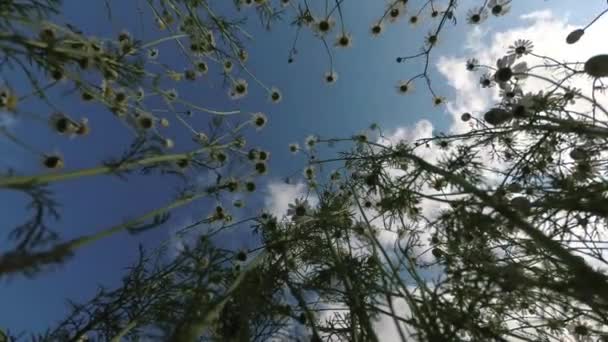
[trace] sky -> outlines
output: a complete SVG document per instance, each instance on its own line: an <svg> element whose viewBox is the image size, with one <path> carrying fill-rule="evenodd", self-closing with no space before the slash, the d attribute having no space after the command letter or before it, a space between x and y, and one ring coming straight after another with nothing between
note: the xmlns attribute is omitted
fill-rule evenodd
<svg viewBox="0 0 608 342"><path fill-rule="evenodd" d="M395 86L399 80L407 79L420 71L420 61L397 64L394 57L417 53L431 20L413 29L403 20L386 26L385 32L378 38L370 37L369 26L384 11L385 1L344 1L343 14L347 31L353 35L353 46L342 51L332 48L334 68L339 75L336 84L325 85L322 75L329 70L328 58L320 42L307 33L300 35L295 63L287 64L287 56L296 31L284 21L267 32L253 16L245 26L254 39L246 44L249 54L249 70L266 85L279 87L284 99L278 104L269 103L265 92L249 78L250 90L245 100L233 101L227 97L217 70L213 70L189 89L180 93L180 98L195 99L214 109L265 113L270 119L264 131L248 134L248 141L271 152L270 171L260 184L261 193L247 200L247 208L237 215L244 217L254 216L263 206L279 215L286 210L288 203L305 192L304 186L297 181L306 160L300 156L292 156L287 149L289 143L302 142L307 135L315 134L321 137L345 137L365 129L373 122L377 123L395 140L429 136L440 131L456 131L463 128L458 118L463 111L479 113L490 105L493 94L479 91L475 77L465 72L464 61L479 54L491 64L515 39L526 38L533 40L535 48L551 55L564 53L563 39L570 30L587 21L605 6L605 1L589 1L586 8L573 7L574 1L564 0L534 1L514 1L511 13L503 18L490 18L480 29L469 26L461 19L456 27L446 30L431 58L430 75L437 93L447 98L447 105L434 108L429 93L418 83L413 93L406 96L397 93ZM153 246L168 238L174 230L206 214L216 205L209 201L202 201L174 213L170 222L159 229L139 235L120 234L77 251L76 257L57 269L37 275L32 279L17 277L0 280L0 301L4 310L0 310L0 327L14 331L41 332L67 313L66 298L81 302L91 297L98 285L112 286L119 283L123 269L135 260L138 244ZM163 205L174 195L178 182L158 176L130 176L127 182L114 177L102 176L69 181L52 187L56 201L61 203L62 218L52 225L65 239L94 232ZM115 123L107 110L63 96L68 87L53 92L56 106L78 117L89 117L92 129L90 135L77 142L50 134L46 125L26 116L10 119L9 129L40 151L60 151L66 160L66 171L98 165L100 160L119 155L132 139L132 133ZM65 0L59 22L68 22L93 36L115 36L124 28L145 42L159 35L150 21L140 22L127 2L111 1L112 23L108 24L104 1ZM0 137L1 168L10 167L23 174L40 174L39 157ZM26 197L3 189L0 193L3 224L7 232L24 218ZM565 58L585 60L600 49L593 42L608 26L600 21ZM246 246L251 238L245 231L222 242L236 248ZM51 109L39 103L23 104L26 111L46 117ZM24 88L23 78L17 73L3 71L3 77L19 88ZM177 129L166 132L176 143L176 150L188 140ZM168 43L160 51L171 61L176 50ZM474 1L460 1L460 19ZM284 184L281 179L295 174L294 184ZM196 117L195 124L206 125L206 119ZM0 253L9 245L2 243Z"/></svg>

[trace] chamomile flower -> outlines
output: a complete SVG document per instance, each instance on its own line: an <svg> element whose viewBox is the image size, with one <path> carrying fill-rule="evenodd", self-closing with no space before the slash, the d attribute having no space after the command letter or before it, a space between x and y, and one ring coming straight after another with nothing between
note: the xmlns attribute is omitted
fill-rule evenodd
<svg viewBox="0 0 608 342"><path fill-rule="evenodd" d="M156 119L152 114L145 112L141 112L136 115L135 120L136 127L141 130L144 131L152 129L155 125Z"/></svg>
<svg viewBox="0 0 608 342"><path fill-rule="evenodd" d="M300 147L298 143L293 143L289 144L289 150L292 154L296 154L300 149Z"/></svg>
<svg viewBox="0 0 608 342"><path fill-rule="evenodd" d="M230 95L232 99L238 99L242 98L246 96L248 92L248 84L246 80L242 79L237 79L233 84L232 89L231 87Z"/></svg>
<svg viewBox="0 0 608 342"><path fill-rule="evenodd" d="M374 23L370 28L370 32L374 38L380 35L383 31L383 26L381 22L377 22L379 23Z"/></svg>
<svg viewBox="0 0 608 342"><path fill-rule="evenodd" d="M400 18L402 17L405 12L405 7L401 4L403 3L395 3L394 5L393 3L389 9L387 14L390 22L395 22Z"/></svg>
<svg viewBox="0 0 608 342"><path fill-rule="evenodd" d="M223 69L225 73L230 73L233 69L233 62L229 60L225 60L223 63Z"/></svg>
<svg viewBox="0 0 608 342"><path fill-rule="evenodd" d="M514 65L515 59L516 59L515 55L507 55L497 60L496 67L497 65L497 69L494 75L494 79L499 85L504 86L513 76L517 79L522 79L526 77L525 73L527 72L527 66L526 62L521 62Z"/></svg>
<svg viewBox="0 0 608 342"><path fill-rule="evenodd" d="M314 22L314 30L317 34L322 36L330 32L335 25L335 21L330 17L326 17L328 18L323 18L319 19Z"/></svg>
<svg viewBox="0 0 608 342"><path fill-rule="evenodd" d="M238 53L237 54L238 57L241 62L244 63L248 60L249 56L248 52L244 49L239 49Z"/></svg>
<svg viewBox="0 0 608 342"><path fill-rule="evenodd" d="M444 98L446 97L438 96L434 96L433 99L433 104L435 107L440 106L444 104L446 99Z"/></svg>
<svg viewBox="0 0 608 342"><path fill-rule="evenodd" d="M308 166L303 170L303 174L306 179L308 180L312 180L315 178L315 174L316 174L315 170L312 166Z"/></svg>
<svg viewBox="0 0 608 342"><path fill-rule="evenodd" d="M494 86L494 82L492 77L493 76L488 73L484 73L480 78L480 80L479 82L482 88L489 88Z"/></svg>
<svg viewBox="0 0 608 342"><path fill-rule="evenodd" d="M429 47L433 47L434 46L438 43L439 39L438 35L434 32L429 32L425 38L425 45Z"/></svg>
<svg viewBox="0 0 608 342"><path fill-rule="evenodd" d="M406 94L410 94L414 89L414 83L410 81L409 81L401 80L403 81L399 81L396 87L397 90L399 94L405 95Z"/></svg>
<svg viewBox="0 0 608 342"><path fill-rule="evenodd" d="M257 154L257 159L260 161L268 161L268 160L270 157L270 152L262 150L259 150Z"/></svg>
<svg viewBox="0 0 608 342"><path fill-rule="evenodd" d="M476 8L472 8L467 12L466 16L467 18L467 22L472 25L476 25L481 23L488 18L488 13L485 8L475 7Z"/></svg>
<svg viewBox="0 0 608 342"><path fill-rule="evenodd" d="M417 15L413 15L409 17L408 22L412 27L415 27L419 25L421 21L421 17Z"/></svg>
<svg viewBox="0 0 608 342"><path fill-rule="evenodd" d="M309 204L307 200L303 200L297 199L296 198L295 203L290 203L288 206L287 215L292 217L292 220L296 221L296 222L307 216L311 211L310 205Z"/></svg>
<svg viewBox="0 0 608 342"><path fill-rule="evenodd" d="M515 41L513 45L509 46L509 49L507 53L510 55L514 55L519 58L533 51L532 50L534 46L532 42L529 40L519 39Z"/></svg>
<svg viewBox="0 0 608 342"><path fill-rule="evenodd" d="M314 148L318 140L317 136L311 135L305 139L305 146L307 150L310 150Z"/></svg>
<svg viewBox="0 0 608 342"><path fill-rule="evenodd" d="M502 16L509 12L510 8L510 1L512 0L490 0L488 3L487 7L489 8L491 13L495 16Z"/></svg>
<svg viewBox="0 0 608 342"><path fill-rule="evenodd" d="M338 78L338 74L334 71L329 71L324 74L324 79L327 84L332 84L336 82Z"/></svg>
<svg viewBox="0 0 608 342"><path fill-rule="evenodd" d="M475 58L471 58L466 61L466 70L469 71L476 71L479 66L479 61Z"/></svg>
<svg viewBox="0 0 608 342"><path fill-rule="evenodd" d="M339 35L338 35L334 44L337 47L344 48L348 48L352 46L352 36L345 32L343 32Z"/></svg>
<svg viewBox="0 0 608 342"><path fill-rule="evenodd" d="M282 95L279 89L275 87L272 87L269 91L268 97L271 102L276 104L277 103L281 102L282 99Z"/></svg>
<svg viewBox="0 0 608 342"><path fill-rule="evenodd" d="M257 130L261 130L266 125L268 120L265 114L258 112L259 113L254 113L252 116L251 122L253 126L255 126Z"/></svg>

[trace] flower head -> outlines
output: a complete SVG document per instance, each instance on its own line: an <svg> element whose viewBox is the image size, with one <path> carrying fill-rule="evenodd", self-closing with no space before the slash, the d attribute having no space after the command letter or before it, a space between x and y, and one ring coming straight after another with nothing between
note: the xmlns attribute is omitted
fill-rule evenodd
<svg viewBox="0 0 608 342"><path fill-rule="evenodd" d="M493 76L488 73L484 73L480 78L480 84L482 88L489 88L494 86L494 82L492 77Z"/></svg>
<svg viewBox="0 0 608 342"><path fill-rule="evenodd" d="M261 130L266 125L268 120L265 114L258 112L259 113L254 113L252 116L251 123L257 128L255 129Z"/></svg>
<svg viewBox="0 0 608 342"><path fill-rule="evenodd" d="M269 92L269 100L273 103L277 103L281 102L282 98L282 95L279 89L275 87L272 87Z"/></svg>
<svg viewBox="0 0 608 342"><path fill-rule="evenodd" d="M337 81L338 77L337 73L334 71L329 71L324 74L324 79L326 83L331 84L335 83Z"/></svg>
<svg viewBox="0 0 608 342"><path fill-rule="evenodd" d="M305 145L308 150L310 150L314 148L318 140L317 136L311 135L305 139Z"/></svg>
<svg viewBox="0 0 608 342"><path fill-rule="evenodd" d="M509 12L510 8L510 1L512 0L490 0L488 3L487 7L489 8L491 13L495 16L502 16Z"/></svg>
<svg viewBox="0 0 608 342"><path fill-rule="evenodd" d="M312 180L315 178L315 174L316 174L315 170L312 166L308 166L303 170L303 174L306 179L308 180Z"/></svg>
<svg viewBox="0 0 608 342"><path fill-rule="evenodd" d="M64 161L62 157L58 154L47 154L49 155L44 155L43 158L42 162L45 167L51 169L55 170L60 169L64 167Z"/></svg>
<svg viewBox="0 0 608 342"><path fill-rule="evenodd" d="M352 46L352 39L351 35L345 32L342 32L341 34L337 36L336 40L334 45L341 48L348 48Z"/></svg>
<svg viewBox="0 0 608 342"><path fill-rule="evenodd" d="M399 94L401 94L405 95L406 94L410 94L414 89L414 83L410 81L406 81L402 80L397 84L396 88Z"/></svg>
<svg viewBox="0 0 608 342"><path fill-rule="evenodd" d="M436 107L444 104L446 99L444 98L446 97L438 96L434 96L433 99L433 105L436 106Z"/></svg>
<svg viewBox="0 0 608 342"><path fill-rule="evenodd" d="M78 124L66 115L62 113L58 112L51 115L49 121L51 128L57 133L61 135L70 135L75 133L78 129Z"/></svg>
<svg viewBox="0 0 608 342"><path fill-rule="evenodd" d="M474 71L478 68L479 62L476 58L471 58L466 61L466 69L469 71Z"/></svg>
<svg viewBox="0 0 608 342"><path fill-rule="evenodd" d="M298 143L293 143L289 144L289 151L293 154L297 153L300 149L300 147Z"/></svg>
<svg viewBox="0 0 608 342"><path fill-rule="evenodd" d="M522 79L526 77L525 73L527 72L527 62L520 62L514 65L515 59L516 59L515 55L507 55L497 60L496 67L497 65L497 69L494 75L495 80L501 87L513 77L517 79Z"/></svg>
<svg viewBox="0 0 608 342"><path fill-rule="evenodd" d="M229 60L225 60L223 63L223 69L225 73L230 73L232 71L233 67L233 62Z"/></svg>
<svg viewBox="0 0 608 342"><path fill-rule="evenodd" d="M324 18L317 20L314 24L314 28L315 32L320 35L324 35L331 31L335 24L335 21L330 17L326 17L328 18Z"/></svg>
<svg viewBox="0 0 608 342"><path fill-rule="evenodd" d="M383 26L381 22L380 22L373 24L370 29L370 33L375 37L379 36L382 32L383 30Z"/></svg>
<svg viewBox="0 0 608 342"><path fill-rule="evenodd" d="M151 60L156 60L159 54L159 50L156 48L152 48L147 51L147 58Z"/></svg>
<svg viewBox="0 0 608 342"><path fill-rule="evenodd" d="M466 13L467 21L469 24L476 25L481 23L486 19L487 19L488 15L487 11L483 8L477 7L473 8L472 8Z"/></svg>
<svg viewBox="0 0 608 342"><path fill-rule="evenodd" d="M514 55L518 58L530 53L530 51L531 53L534 46L532 42L529 40L519 39L515 41L513 45L509 46L508 54L510 55Z"/></svg>
<svg viewBox="0 0 608 342"><path fill-rule="evenodd" d="M246 96L248 92L248 84L246 80L242 79L237 79L233 84L232 88L230 92L230 95L232 99L239 99Z"/></svg>
<svg viewBox="0 0 608 342"><path fill-rule="evenodd" d="M310 214L311 210L310 206L307 200L296 199L294 203L290 203L288 206L287 215L291 216L293 220L297 222L301 220Z"/></svg>

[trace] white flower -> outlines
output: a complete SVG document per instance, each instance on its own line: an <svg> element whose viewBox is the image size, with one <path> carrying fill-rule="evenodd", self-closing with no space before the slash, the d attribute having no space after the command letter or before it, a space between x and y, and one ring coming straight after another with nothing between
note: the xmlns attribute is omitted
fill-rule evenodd
<svg viewBox="0 0 608 342"><path fill-rule="evenodd" d="M399 94L403 94L403 95L411 93L414 89L414 83L410 81L409 81L401 80L403 81L399 81L396 87L397 90Z"/></svg>
<svg viewBox="0 0 608 342"><path fill-rule="evenodd" d="M521 57L524 55L528 54L533 51L532 50L534 46L532 42L529 40L519 39L515 41L513 45L509 46L508 54L512 55L516 55L516 57Z"/></svg>
<svg viewBox="0 0 608 342"><path fill-rule="evenodd" d="M510 1L512 0L490 0L488 3L487 7L489 8L491 13L495 16L501 16L507 14L510 9Z"/></svg>
<svg viewBox="0 0 608 342"><path fill-rule="evenodd" d="M495 80L502 88L513 77L517 79L522 79L526 77L526 73L528 69L526 62L520 62L514 65L516 55L507 55L497 60L497 64L496 62L497 69L494 75Z"/></svg>
<svg viewBox="0 0 608 342"><path fill-rule="evenodd" d="M348 48L352 46L352 36L349 34L344 32L337 36L334 46L338 47L343 48Z"/></svg>
<svg viewBox="0 0 608 342"><path fill-rule="evenodd" d="M290 203L288 206L287 215L291 216L293 220L297 222L303 219L310 214L311 210L310 206L307 200L296 199L294 203Z"/></svg>
<svg viewBox="0 0 608 342"><path fill-rule="evenodd" d="M232 88L230 91L230 95L232 99L239 99L246 96L248 92L248 84L246 80L242 79L237 79L233 84Z"/></svg>
<svg viewBox="0 0 608 342"><path fill-rule="evenodd" d="M281 102L282 98L282 95L279 89L275 87L272 87L269 92L269 96L268 94L269 100L273 103L277 103Z"/></svg>
<svg viewBox="0 0 608 342"><path fill-rule="evenodd" d="M475 7L476 8L472 8L466 13L468 23L474 25L479 24L485 20L488 16L488 14L485 8Z"/></svg>
<svg viewBox="0 0 608 342"><path fill-rule="evenodd" d="M300 147L298 143L293 143L289 144L289 151L294 154L296 154L300 149Z"/></svg>
<svg viewBox="0 0 608 342"><path fill-rule="evenodd" d="M338 77L337 73L334 71L329 71L324 74L324 79L326 83L331 84L335 83L337 81Z"/></svg>
<svg viewBox="0 0 608 342"><path fill-rule="evenodd" d="M252 116L251 123L255 126L257 130L261 130L266 124L268 120L265 114L258 112L259 113L254 113Z"/></svg>
<svg viewBox="0 0 608 342"><path fill-rule="evenodd" d="M315 177L316 172L315 171L314 167L310 166L308 166L303 170L303 174L306 179L309 180L313 180Z"/></svg>
<svg viewBox="0 0 608 342"><path fill-rule="evenodd" d="M305 139L305 145L306 149L310 150L314 148L318 140L317 136L311 135Z"/></svg>

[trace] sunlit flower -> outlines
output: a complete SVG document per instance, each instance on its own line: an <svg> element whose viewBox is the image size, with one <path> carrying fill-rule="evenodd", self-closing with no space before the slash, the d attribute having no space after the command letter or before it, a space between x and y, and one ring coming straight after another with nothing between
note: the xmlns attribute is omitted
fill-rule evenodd
<svg viewBox="0 0 608 342"><path fill-rule="evenodd" d="M318 140L317 136L311 135L305 139L305 145L308 150L310 150L314 148Z"/></svg>
<svg viewBox="0 0 608 342"><path fill-rule="evenodd" d="M324 74L324 79L326 83L331 84L335 83L337 81L338 77L337 73L334 71L329 71Z"/></svg>
<svg viewBox="0 0 608 342"><path fill-rule="evenodd" d="M300 148L299 144L297 143L293 143L289 144L289 151L293 154L299 152Z"/></svg>
<svg viewBox="0 0 608 342"><path fill-rule="evenodd" d="M233 84L232 88L230 92L230 95L232 99L238 99L242 98L246 96L248 92L248 84L246 80L242 79L237 79Z"/></svg>
<svg viewBox="0 0 608 342"><path fill-rule="evenodd" d="M494 78L497 83L502 86L507 82L513 77L517 79L522 79L526 77L525 73L527 72L527 66L526 62L520 62L514 65L513 64L516 58L515 55L509 55L498 59L496 65L497 69L494 75Z"/></svg>
<svg viewBox="0 0 608 342"><path fill-rule="evenodd" d="M259 113L254 113L252 116L251 123L259 130L263 128L266 124L268 120L265 114L258 112Z"/></svg>
<svg viewBox="0 0 608 342"><path fill-rule="evenodd" d="M445 97L439 96L434 96L433 99L433 105L437 107L438 106L443 105L445 102Z"/></svg>
<svg viewBox="0 0 608 342"><path fill-rule="evenodd" d="M407 94L411 93L414 89L414 83L410 81L401 80L397 85L396 88L399 94Z"/></svg>
<svg viewBox="0 0 608 342"><path fill-rule="evenodd" d="M422 18L417 15L413 15L409 17L408 21L410 25L414 27L420 24Z"/></svg>
<svg viewBox="0 0 608 342"><path fill-rule="evenodd" d="M376 37L380 35L381 34L383 30L383 26L382 23L376 23L371 26L370 31L372 35L372 36Z"/></svg>
<svg viewBox="0 0 608 342"><path fill-rule="evenodd" d="M348 48L352 46L352 38L350 34L343 32L341 34L337 36L336 40L334 45L341 48Z"/></svg>
<svg viewBox="0 0 608 342"><path fill-rule="evenodd" d="M320 35L324 35L328 33L334 27L335 23L335 21L330 17L326 17L328 18L323 18L316 21L315 20L314 26L314 30Z"/></svg>
<svg viewBox="0 0 608 342"><path fill-rule="evenodd" d="M425 44L429 47L435 46L438 42L439 38L437 34L433 32L429 32L425 38Z"/></svg>
<svg viewBox="0 0 608 342"><path fill-rule="evenodd" d="M479 64L479 61L475 58L471 58L466 61L466 69L469 71L474 71L478 68Z"/></svg>
<svg viewBox="0 0 608 342"><path fill-rule="evenodd" d="M303 174L306 179L309 180L313 180L315 177L315 170L312 166L308 166L303 170Z"/></svg>
<svg viewBox="0 0 608 342"><path fill-rule="evenodd" d="M491 75L489 73L485 73L480 77L480 81L479 81L482 88L489 88L495 85Z"/></svg>
<svg viewBox="0 0 608 342"><path fill-rule="evenodd" d="M474 25L479 24L485 20L486 18L487 20L488 15L487 11L483 8L477 7L473 8L472 8L466 13L468 23Z"/></svg>
<svg viewBox="0 0 608 342"><path fill-rule="evenodd" d="M293 220L297 222L308 215L311 211L310 205L309 204L307 200L303 200L297 199L296 198L295 203L290 203L288 206L287 215L291 216Z"/></svg>
<svg viewBox="0 0 608 342"><path fill-rule="evenodd" d="M489 8L491 13L496 16L500 16L504 15L509 12L510 8L510 1L512 0L490 0L488 3L487 7Z"/></svg>
<svg viewBox="0 0 608 342"><path fill-rule="evenodd" d="M388 17L390 22L396 22L405 12L405 7L401 4L403 3L397 3L392 5L388 12Z"/></svg>
<svg viewBox="0 0 608 342"><path fill-rule="evenodd" d="M229 60L225 60L223 63L223 68L224 72L229 73L232 71L233 67L233 62Z"/></svg>
<svg viewBox="0 0 608 342"><path fill-rule="evenodd" d="M279 89L275 87L272 87L269 92L269 94L268 96L270 101L275 104L281 102L282 98L282 95Z"/></svg>
<svg viewBox="0 0 608 342"><path fill-rule="evenodd" d="M146 112L141 112L136 115L135 119L136 127L141 130L147 130L152 129L155 125L156 118L150 114Z"/></svg>
<svg viewBox="0 0 608 342"><path fill-rule="evenodd" d="M532 42L529 40L519 39L518 38L513 45L509 46L509 49L507 53L510 55L516 55L518 58L530 53L532 50L534 46Z"/></svg>

